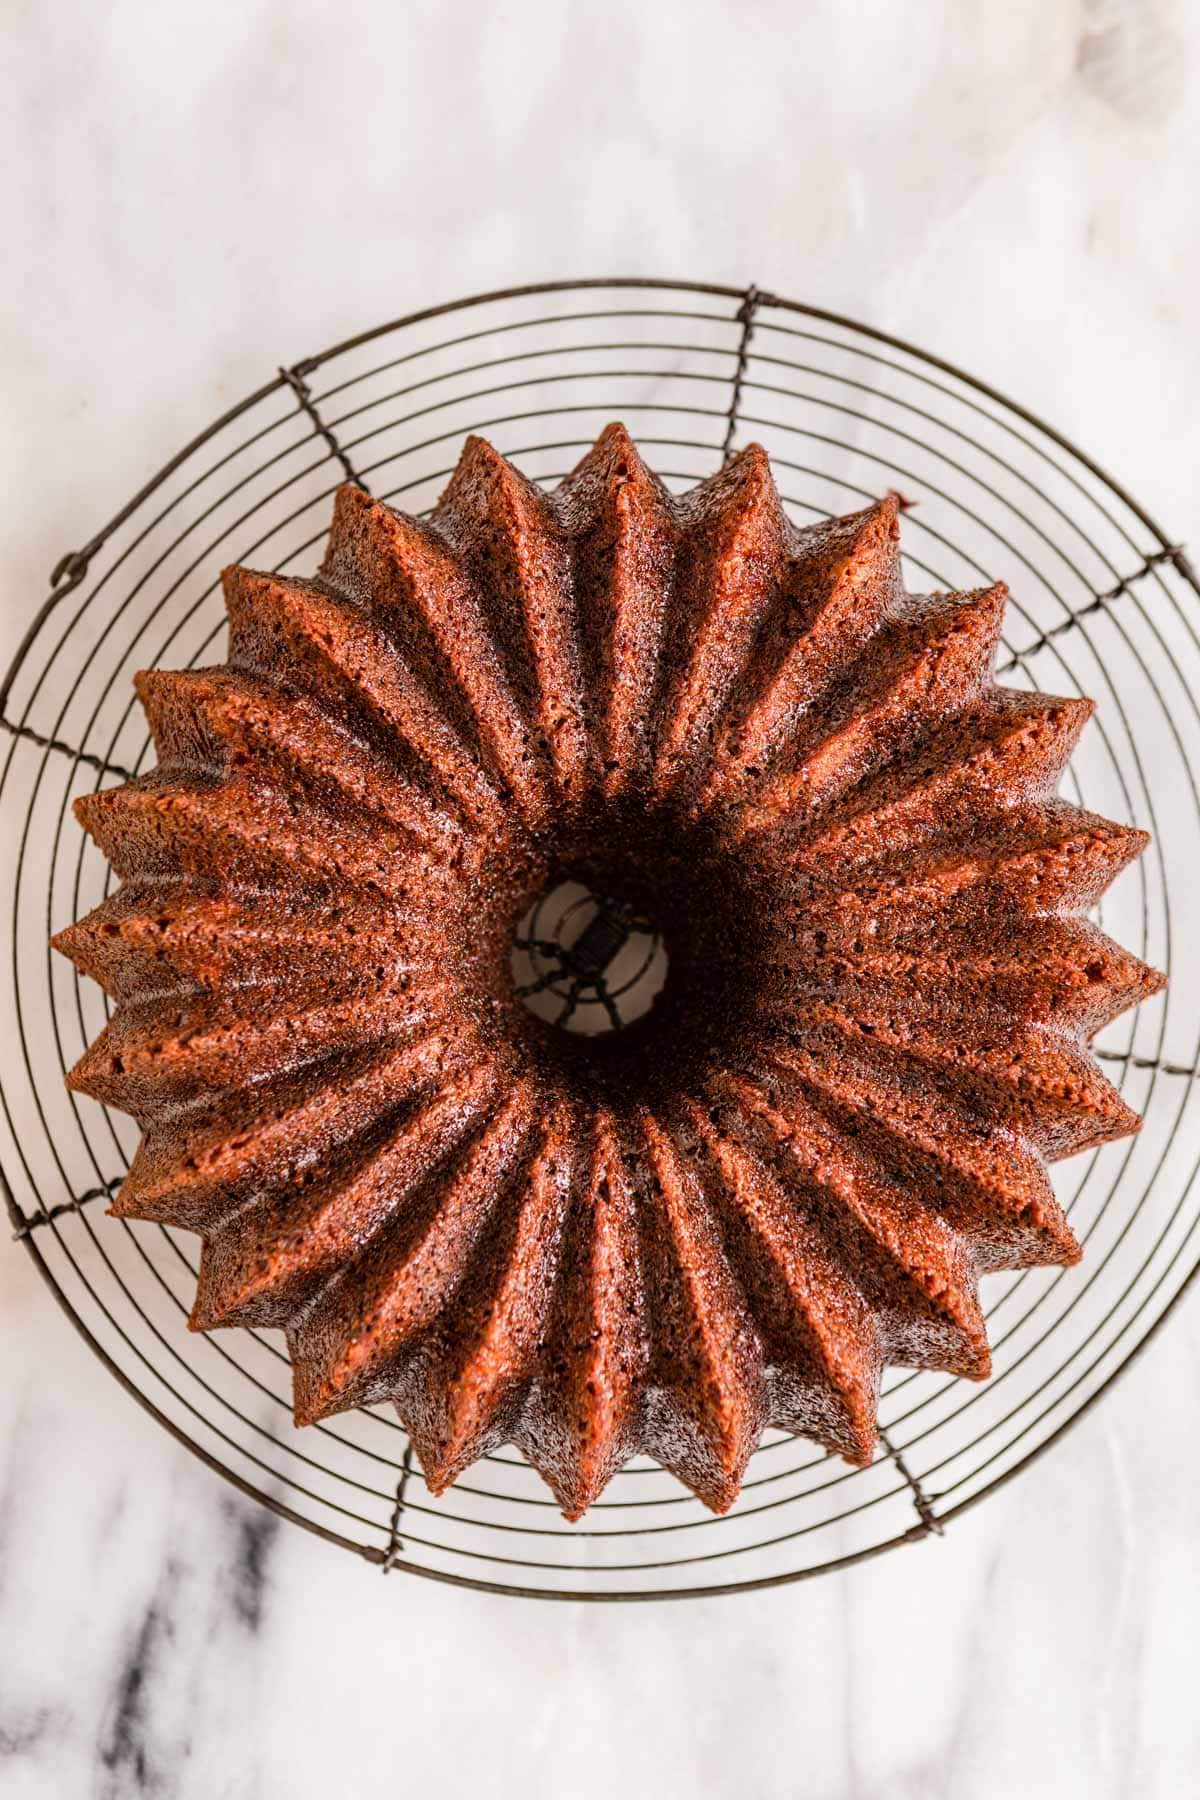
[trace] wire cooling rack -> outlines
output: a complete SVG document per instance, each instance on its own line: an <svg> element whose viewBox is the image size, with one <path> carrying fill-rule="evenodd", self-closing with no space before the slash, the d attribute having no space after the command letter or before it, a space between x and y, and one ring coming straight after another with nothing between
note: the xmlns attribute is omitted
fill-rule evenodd
<svg viewBox="0 0 1200 1800"><path fill-rule="evenodd" d="M1189 908L1200 863L1200 588L1182 552L1129 495L1059 434L962 371L882 333L768 293L696 283L613 279L538 285L451 302L372 330L279 372L186 445L89 543L63 558L0 690L0 718L10 738L0 780L6 878L0 888L10 952L2 975L8 1040L0 1092L0 1163L13 1231L98 1357L165 1428L246 1494L375 1565L507 1593L608 1600L726 1592L809 1576L939 1532L1025 1467L1091 1405L1166 1317L1200 1264L1199 950ZM61 1077L105 1020L104 996L47 949L47 938L109 892L110 871L69 815L72 798L148 767L148 741L129 678L139 666L217 663L225 653L218 569L233 561L301 574L316 567L336 485L348 477L409 512L431 507L469 430L481 432L537 480L559 479L612 417L620 417L671 487L692 485L752 436L768 448L790 513L799 523L856 509L891 488L908 502L903 530L909 588L972 588L1003 576L1014 590L999 669L1010 684L1095 696L1099 708L1068 773L1065 792L1103 814L1150 828L1155 844L1104 900L1103 926L1173 978L1169 989L1098 1039L1107 1070L1146 1120L1142 1135L1059 1166L1056 1184L1086 1253L1081 1267L989 1277L983 1288L996 1372L983 1387L934 1374L893 1371L884 1389L880 1456L861 1472L777 1432L756 1452L734 1511L717 1520L660 1471L640 1463L619 1474L580 1525L566 1525L540 1481L512 1450L486 1458L439 1501L429 1496L395 1417L373 1407L297 1432L290 1422L289 1371L277 1334L244 1330L197 1337L185 1329L198 1256L190 1235L103 1216L135 1145L131 1121L66 1092Z"/></svg>

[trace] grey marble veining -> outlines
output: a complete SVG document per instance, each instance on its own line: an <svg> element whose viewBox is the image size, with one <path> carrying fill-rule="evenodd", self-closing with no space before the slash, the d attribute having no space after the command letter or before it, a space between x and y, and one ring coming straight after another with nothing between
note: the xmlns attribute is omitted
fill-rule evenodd
<svg viewBox="0 0 1200 1800"><path fill-rule="evenodd" d="M1182 537L1200 538L1194 481L1200 450L1199 14L1183 0L1022 0L1018 3L656 5L238 5L27 3L9 8L2 141L5 189L0 660L6 661L56 562L207 418L302 354L412 306L509 281L622 270L758 283L857 315L941 351L1029 403L1087 446ZM1038 1467L934 1541L834 1578L729 1601L607 1609L510 1603L372 1571L254 1509L156 1429L69 1330L21 1248L0 1243L0 1792L6 1800L291 1800L426 1792L599 1800L616 1792L680 1800L1014 1800L1184 1800L1200 1766L1194 1667L1200 1609L1199 1309L1187 1302L1126 1380Z"/></svg>

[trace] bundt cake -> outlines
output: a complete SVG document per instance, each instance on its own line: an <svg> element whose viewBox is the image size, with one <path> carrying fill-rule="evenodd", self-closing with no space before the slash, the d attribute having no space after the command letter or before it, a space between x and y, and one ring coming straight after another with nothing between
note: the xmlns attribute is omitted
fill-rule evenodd
<svg viewBox="0 0 1200 1800"><path fill-rule="evenodd" d="M901 584L897 497L802 530L787 520L763 449L752 445L691 491L672 496L614 424L555 490L540 489L478 437L469 439L443 498L424 521L344 485L317 577L226 570L229 648L224 666L137 677L159 764L147 775L77 801L77 815L121 877L120 890L54 942L116 1001L111 1021L67 1078L70 1086L135 1116L144 1136L112 1211L203 1236L193 1327L282 1327L292 1353L297 1421L393 1401L435 1493L496 1445L516 1444L576 1519L628 1458L644 1452L719 1512L731 1505L760 1432L775 1425L861 1464L873 1457L880 1372L890 1363L983 1378L990 1358L976 1287L984 1272L1075 1261L1080 1251L1047 1179L1046 1162L1136 1130L1139 1122L1087 1053L1090 1035L1161 982L1085 917L1147 837L1054 797L1091 703L996 688L991 675L1006 589L910 596ZM567 876L654 922L670 963L658 1002L629 1028L583 1036L535 1018L513 989L513 934L533 901Z"/></svg>

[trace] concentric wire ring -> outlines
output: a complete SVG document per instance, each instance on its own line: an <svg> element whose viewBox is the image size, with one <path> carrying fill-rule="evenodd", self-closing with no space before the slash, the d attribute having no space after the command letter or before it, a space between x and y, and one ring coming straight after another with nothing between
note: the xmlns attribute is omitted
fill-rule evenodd
<svg viewBox="0 0 1200 1800"><path fill-rule="evenodd" d="M1092 1403L1160 1324L1200 1265L1200 1109L1197 1098L1200 955L1171 917L1200 863L1200 590L1184 555L1128 494L1057 433L966 374L891 337L775 296L705 284L605 279L508 290L415 313L291 366L197 436L79 551L65 558L0 690L0 719L10 735L0 774L7 843L5 1001L14 1045L0 1084L0 1162L12 1225L62 1306L109 1369L176 1437L249 1495L376 1565L508 1593L607 1600L725 1592L810 1576L938 1531L1026 1466ZM855 509L890 488L901 492L909 588L967 588L1003 576L1013 589L1000 670L1011 684L1096 697L1099 711L1073 762L1064 791L1102 814L1148 826L1156 842L1105 898L1105 928L1173 977L1167 993L1109 1028L1098 1041L1109 1072L1146 1120L1142 1135L1059 1166L1055 1183L1086 1250L1081 1267L991 1277L983 1286L996 1372L981 1388L935 1374L892 1371L881 1407L884 1448L871 1468L858 1472L776 1432L755 1453L738 1506L717 1520L658 1470L638 1464L622 1472L582 1523L571 1527L514 1450L487 1457L440 1501L428 1496L396 1419L371 1408L298 1431L291 1425L289 1368L276 1334L246 1331L195 1337L184 1329L196 1276L194 1239L173 1230L101 1217L137 1140L129 1120L65 1092L61 1077L105 1019L104 997L46 949L46 938L109 892L111 872L68 815L72 798L147 767L148 742L129 682L135 668L221 661L224 621L217 575L229 561L307 574L320 555L334 489L348 473L410 512L431 507L469 430L481 432L539 481L560 478L612 417L623 418L652 465L677 489L712 473L729 445L762 440L798 523Z"/></svg>

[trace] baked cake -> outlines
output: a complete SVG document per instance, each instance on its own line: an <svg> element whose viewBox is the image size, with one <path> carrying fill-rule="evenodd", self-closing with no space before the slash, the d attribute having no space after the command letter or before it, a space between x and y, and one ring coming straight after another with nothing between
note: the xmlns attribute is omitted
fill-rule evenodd
<svg viewBox="0 0 1200 1800"><path fill-rule="evenodd" d="M159 765L148 775L77 801L77 815L120 875L120 891L54 941L116 1001L112 1020L68 1077L69 1085L133 1115L144 1136L113 1213L190 1229L204 1239L193 1325L276 1327L288 1334L299 1422L370 1402L393 1401L435 1493L496 1445L517 1444L574 1520L632 1455L648 1454L718 1511L729 1508L762 1429L777 1425L862 1465L874 1454L880 1372L891 1363L984 1378L990 1359L976 1283L986 1271L1073 1262L1080 1251L1047 1178L1046 1163L1133 1131L1140 1123L1088 1054L1090 1035L1161 982L1085 917L1147 837L1054 797L1091 702L996 688L991 675L1006 589L910 596L902 586L896 497L802 530L786 519L764 450L752 445L691 491L673 497L614 424L552 493L474 437L427 521L343 486L317 578L228 569L229 658L222 667L138 676ZM628 1029L586 1038L535 1018L513 991L513 933L534 899L568 875L643 912L663 934L670 970L656 1005Z"/></svg>

